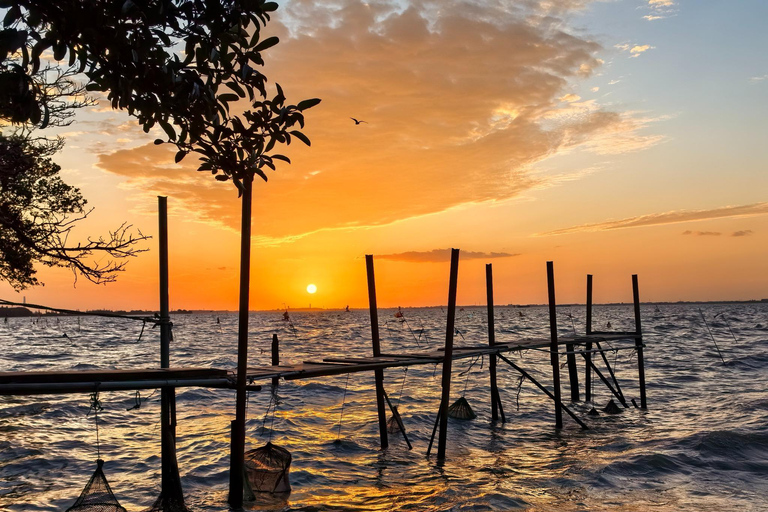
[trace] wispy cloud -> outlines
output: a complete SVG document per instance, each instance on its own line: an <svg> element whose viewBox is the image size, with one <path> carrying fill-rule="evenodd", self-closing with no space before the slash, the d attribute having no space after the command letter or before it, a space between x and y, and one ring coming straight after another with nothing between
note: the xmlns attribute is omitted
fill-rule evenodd
<svg viewBox="0 0 768 512"><path fill-rule="evenodd" d="M684 235L706 236L719 236L723 233L719 232L709 231L695 231L687 230L682 233Z"/></svg>
<svg viewBox="0 0 768 512"><path fill-rule="evenodd" d="M757 83L762 82L768 80L768 74L765 74L761 76L755 76L750 78L750 81L754 83Z"/></svg>
<svg viewBox="0 0 768 512"><path fill-rule="evenodd" d="M648 51L656 48L648 44L639 44L624 43L613 46L623 52L629 52L630 56L631 57L635 58Z"/></svg>
<svg viewBox="0 0 768 512"><path fill-rule="evenodd" d="M674 0L648 0L647 7L651 12L643 18L649 21L653 21L666 18L675 14L677 10L677 2Z"/></svg>
<svg viewBox="0 0 768 512"><path fill-rule="evenodd" d="M731 234L732 237L741 237L754 235L752 230L738 230L740 231L736 231Z"/></svg>
<svg viewBox="0 0 768 512"><path fill-rule="evenodd" d="M737 206L730 206L706 210L680 210L646 215L599 223L580 225L539 234L540 236L569 234L580 232L590 232L637 227L641 227L672 224L687 222L768 214L768 202Z"/></svg>
<svg viewBox="0 0 768 512"><path fill-rule="evenodd" d="M451 250L447 248L445 249L435 249L428 251L411 251L393 254L377 255L376 259L384 259L398 261L418 263L437 262L445 262L450 261L451 254ZM477 259L492 259L518 256L520 254L514 253L496 252L484 253L486 252L460 251L460 259L464 260Z"/></svg>

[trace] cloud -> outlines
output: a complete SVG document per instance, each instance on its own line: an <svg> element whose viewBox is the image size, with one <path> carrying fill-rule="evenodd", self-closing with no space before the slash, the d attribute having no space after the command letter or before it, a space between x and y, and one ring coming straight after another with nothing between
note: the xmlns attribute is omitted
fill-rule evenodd
<svg viewBox="0 0 768 512"><path fill-rule="evenodd" d="M758 83L763 81L768 80L768 74L764 74L766 75L759 76L755 76L750 78L750 81L754 83Z"/></svg>
<svg viewBox="0 0 768 512"><path fill-rule="evenodd" d="M754 233L753 232L752 230L738 230L740 231L736 231L731 234L732 237L739 237L750 236Z"/></svg>
<svg viewBox="0 0 768 512"><path fill-rule="evenodd" d="M580 225L539 234L539 236L570 234L580 232L590 232L637 227L641 227L672 224L687 222L768 214L768 202L737 206L730 206L706 210L677 210L663 213L651 214L606 222Z"/></svg>
<svg viewBox="0 0 768 512"><path fill-rule="evenodd" d="M637 44L621 43L613 46L623 52L629 52L631 57L637 57L648 50L655 49L653 46L646 44L641 45Z"/></svg>
<svg viewBox="0 0 768 512"><path fill-rule="evenodd" d="M645 52L653 48L655 48L651 46L646 44L647 45L637 45L633 46L630 50L630 54L634 57L636 57Z"/></svg>
<svg viewBox="0 0 768 512"><path fill-rule="evenodd" d="M653 21L666 18L675 14L677 10L677 4L675 0L648 0L648 9L652 12L643 18L649 21Z"/></svg>
<svg viewBox="0 0 768 512"><path fill-rule="evenodd" d="M393 254L377 255L376 259L383 259L416 263L439 262L446 262L450 261L451 253L451 249L435 249L428 251L411 251ZM481 259L491 259L520 256L516 253L493 252L489 253L469 251L460 251L460 260Z"/></svg>
<svg viewBox="0 0 768 512"><path fill-rule="evenodd" d="M707 231L693 231L687 230L682 233L684 235L706 236L719 236L723 233L719 232Z"/></svg>
<svg viewBox="0 0 768 512"><path fill-rule="evenodd" d="M341 0L332 3L296 0L285 5L268 27L282 41L268 52L265 74L280 83L291 102L316 96L323 102L308 112L306 134L313 140L311 149L293 145L285 150L294 164L281 165L268 184L258 183L254 204L255 238L260 243L289 242L322 230L372 227L439 212L464 204L503 201L520 195L547 178L531 174L534 164L577 146L602 154L636 150L659 142L660 138L639 136L647 121L630 113L613 112L568 96L573 83L591 75L601 66L600 45L578 30L569 31L566 19L555 16L585 7L584 1L466 3L458 0L400 2ZM143 146L99 159L101 168L125 176L127 188L180 196L193 215L236 228L239 216L231 185L217 183L203 173L196 176L187 160L181 175L169 164L173 156ZM369 124L355 125L349 118L365 119Z"/></svg>

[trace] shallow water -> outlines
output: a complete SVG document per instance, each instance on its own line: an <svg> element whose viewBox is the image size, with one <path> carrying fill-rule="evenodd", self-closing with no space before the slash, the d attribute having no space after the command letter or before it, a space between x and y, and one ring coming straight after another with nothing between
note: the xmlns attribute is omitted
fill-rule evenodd
<svg viewBox="0 0 768 512"><path fill-rule="evenodd" d="M572 407L591 427L585 432L564 414L564 429L555 430L552 403L527 380L517 393L518 374L500 362L499 382L507 423L490 422L487 360L453 362L452 401L464 394L478 416L474 421L449 421L447 459L443 465L425 455L440 396L440 367L430 365L385 371L385 387L401 413L414 449L409 452L400 435L390 434L390 449L380 452L373 375L362 374L280 383L275 414L267 413L271 398L268 385L249 396L248 449L270 440L288 449L294 457L290 475L293 491L287 499L265 497L247 506L253 510L376 510L483 511L490 510L565 511L765 511L768 492L768 304L727 304L642 307L649 410L627 409L620 415L587 416L592 404L576 403ZM88 394L0 398L0 511L61 511L72 505L93 471L97 454L96 431ZM159 332L148 327L140 338L141 323L92 317L18 318L0 324L0 371L157 367L159 363ZM137 409L135 392L101 393L103 411L99 413L99 448L109 482L122 505L132 512L149 507L160 492L159 393L145 392ZM187 505L192 511L226 511L230 424L235 410L232 390L178 389L178 457ZM280 335L282 362L298 362L339 355L370 356L370 327L367 311L292 313L293 329L278 312L251 314L251 366L269 364L272 333ZM196 314L175 316L171 366L235 367L237 315ZM406 324L395 320L392 310L380 310L382 350L388 353L439 348L445 339L445 311L435 308L405 310ZM497 341L547 335L549 326L545 308L496 308ZM457 345L488 342L484 307L457 311ZM608 354L626 396L638 400L636 356L630 350ZM594 325L602 327L609 321L615 331L634 328L631 306L596 306ZM531 351L511 357L547 386L552 379L547 353ZM558 324L562 334L583 333L584 308L558 308ZM597 380L593 404L600 410L612 396ZM567 371L562 394L567 398ZM712 336L727 364L722 363Z"/></svg>

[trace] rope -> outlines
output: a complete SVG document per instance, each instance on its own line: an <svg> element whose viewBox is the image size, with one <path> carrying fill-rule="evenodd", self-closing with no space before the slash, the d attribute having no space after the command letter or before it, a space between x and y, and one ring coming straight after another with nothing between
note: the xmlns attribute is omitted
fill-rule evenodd
<svg viewBox="0 0 768 512"><path fill-rule="evenodd" d="M140 409L143 404L153 396L154 396L157 391L155 388L151 394L146 397L142 399L141 395L139 390L136 390L134 398L134 405L131 407L126 409L126 411L130 411L136 409Z"/></svg>
<svg viewBox="0 0 768 512"><path fill-rule="evenodd" d="M724 313L725 312L722 312L715 315L714 319L717 319L717 317L722 315L723 319L725 322L735 342L737 342L737 340L733 331L732 330L730 325Z"/></svg>
<svg viewBox="0 0 768 512"><path fill-rule="evenodd" d="M409 367L404 367L403 379L402 380L401 387L397 401L397 405L395 406L399 406L400 404L404 388L405 381L407 376L408 368Z"/></svg>
<svg viewBox="0 0 768 512"><path fill-rule="evenodd" d="M518 412L519 410L519 398L524 380L525 380L525 376L521 375L518 379L518 381L516 387L516 406Z"/></svg>
<svg viewBox="0 0 768 512"><path fill-rule="evenodd" d="M707 323L704 315L701 309L699 307L699 312L710 336L721 359L724 365L726 364L726 363L711 331Z"/></svg>
<svg viewBox="0 0 768 512"><path fill-rule="evenodd" d="M410 326L407 320L404 315L401 317L406 325L410 331L413 337L416 342L418 348L421 348L418 340L413 330Z"/></svg>
<svg viewBox="0 0 768 512"><path fill-rule="evenodd" d="M94 414L94 419L96 431L97 459L101 459L100 454L100 441L98 419L98 412L104 409L99 399L99 393L97 389L90 396L90 401L88 413L86 415L87 418L93 410Z"/></svg>
<svg viewBox="0 0 768 512"><path fill-rule="evenodd" d="M340 435L343 417L346 396L348 383L350 374L348 372L346 379L343 397L342 405L341 407L339 423L337 435L337 442L341 441L340 440Z"/></svg>

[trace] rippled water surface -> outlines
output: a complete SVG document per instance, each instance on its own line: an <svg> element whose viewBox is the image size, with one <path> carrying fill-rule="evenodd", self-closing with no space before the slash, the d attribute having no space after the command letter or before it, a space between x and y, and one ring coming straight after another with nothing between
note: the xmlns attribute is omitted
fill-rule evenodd
<svg viewBox="0 0 768 512"><path fill-rule="evenodd" d="M374 510L681 511L768 511L768 304L727 304L719 305L642 307L649 410L627 409L620 415L587 416L593 404L575 403L572 407L591 427L585 432L565 415L563 430L555 430L552 403L527 380L518 391L518 373L499 362L499 382L507 423L490 422L488 360L454 362L452 400L464 395L479 417L470 421L450 420L446 463L425 456L440 396L440 366L429 365L385 371L385 388L400 410L414 448L409 452L400 435L390 434L390 449L380 451L372 373L281 383L274 415L268 412L271 396L268 385L249 396L247 448L258 447L270 439L292 452L291 493L287 499L263 498L247 506L254 510ZM96 432L87 394L0 398L0 511L62 511L74 502L93 471L97 454ZM0 371L146 368L159 366L159 332L148 327L140 338L141 323L91 317L16 318L0 324ZM134 409L136 395L129 391L101 393L103 410L99 415L100 450L109 482L122 505L132 512L149 507L160 492L159 393L141 392L142 407ZM187 504L192 511L226 511L230 425L234 412L233 391L187 388L178 390L178 458ZM269 364L272 333L281 337L282 362L299 362L340 355L368 356L371 352L367 311L292 313L292 326L282 321L280 312L251 314L251 366ZM236 314L201 314L175 315L171 365L235 368ZM392 310L380 310L382 350L386 353L437 349L445 340L445 311L438 309L405 309L406 324L397 321ZM546 308L496 308L496 336L499 342L548 334ZM487 344L485 308L465 308L457 313L456 345ZM607 354L627 397L638 399L636 357L631 350ZM596 306L595 325L630 331L634 326L631 307ZM527 351L510 357L547 386L552 385L547 353ZM562 334L583 333L584 308L558 309L558 324ZM594 404L600 410L611 397L609 391L596 380ZM565 368L563 397L569 396ZM713 338L727 364L721 362Z"/></svg>

